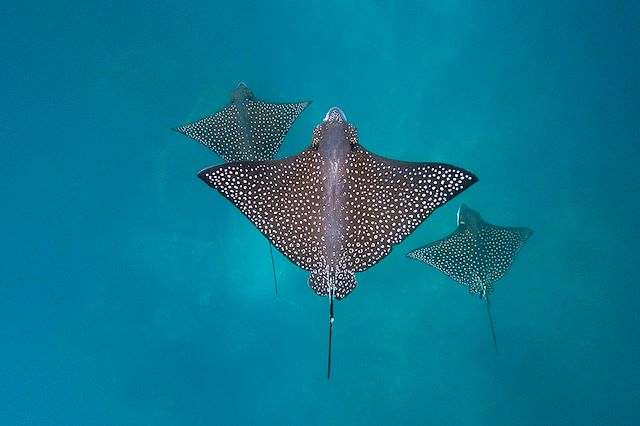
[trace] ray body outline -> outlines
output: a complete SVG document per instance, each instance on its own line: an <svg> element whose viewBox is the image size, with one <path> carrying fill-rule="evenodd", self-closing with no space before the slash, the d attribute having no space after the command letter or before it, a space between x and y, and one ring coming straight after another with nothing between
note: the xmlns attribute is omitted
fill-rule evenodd
<svg viewBox="0 0 640 426"><path fill-rule="evenodd" d="M311 271L308 284L316 294L328 297L330 306L330 337L333 323L333 301L347 296L356 286L355 272L361 272L376 264L423 222L431 213L477 181L477 177L468 171L448 164L407 162L388 159L366 150L359 144L356 128L348 123L343 112L334 106L314 130L310 146L298 154L284 159L254 162L237 162L203 169L198 175L206 184L217 190L237 207L284 256L303 269Z"/></svg>
<svg viewBox="0 0 640 426"><path fill-rule="evenodd" d="M225 162L270 160L275 157L288 131L300 114L310 105L312 101L306 101L291 103L277 103L267 102L257 99L251 90L241 81L237 88L230 93L231 100L225 107L213 114L191 123L180 126L172 129L201 143L222 158ZM272 246L269 245L275 292L278 293L277 279Z"/></svg>
<svg viewBox="0 0 640 426"><path fill-rule="evenodd" d="M479 213L462 203L457 212L457 228L448 236L434 242L413 250L407 254L407 257L423 262L439 270L458 283L468 287L469 293L479 295L480 299L486 301L490 325L496 354L499 355L491 313L489 296L494 290L493 284L504 276L522 247L532 234L530 228L520 227L508 227L493 225L483 220Z"/></svg>
<svg viewBox="0 0 640 426"><path fill-rule="evenodd" d="M243 161L261 161L274 159L287 133L300 114L313 102L305 101L290 103L276 103L263 101L256 98L251 90L241 81L237 88L230 93L231 100L226 106L213 114L196 121L172 129L199 142L214 152L226 162Z"/></svg>

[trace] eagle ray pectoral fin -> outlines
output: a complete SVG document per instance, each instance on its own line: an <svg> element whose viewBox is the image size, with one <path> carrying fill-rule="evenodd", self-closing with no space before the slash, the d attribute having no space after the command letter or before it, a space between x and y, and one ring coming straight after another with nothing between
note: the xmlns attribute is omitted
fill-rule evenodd
<svg viewBox="0 0 640 426"><path fill-rule="evenodd" d="M340 300L347 296L354 290L357 285L354 273L350 271L342 271L335 273L333 280L333 297L338 300ZM319 296L328 296L330 291L329 279L326 271L318 270L313 270L309 276L308 283L311 289Z"/></svg>
<svg viewBox="0 0 640 426"><path fill-rule="evenodd" d="M315 270L311 272L308 281L308 285L317 295L321 296L325 296L329 295L329 290L328 281L326 275L327 274L322 271Z"/></svg>

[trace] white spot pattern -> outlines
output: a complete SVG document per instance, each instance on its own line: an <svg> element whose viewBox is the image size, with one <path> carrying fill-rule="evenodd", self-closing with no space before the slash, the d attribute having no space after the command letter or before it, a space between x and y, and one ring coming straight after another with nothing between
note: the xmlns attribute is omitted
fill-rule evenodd
<svg viewBox="0 0 640 426"><path fill-rule="evenodd" d="M212 150L227 162L240 161L260 161L274 158L286 134L301 112L308 106L311 102L285 103L268 103L255 99L249 91L240 92L235 90L232 94L232 102L226 107L214 114L189 124L176 128L177 131L200 142Z"/></svg>
<svg viewBox="0 0 640 426"><path fill-rule="evenodd" d="M431 265L459 283L469 287L469 292L473 294L486 295L493 293L493 283L502 278L510 267L516 255L532 233L531 229L519 227L499 227L480 220L478 226L470 226L462 223L452 234L445 238L410 252L407 256Z"/></svg>
<svg viewBox="0 0 640 426"><path fill-rule="evenodd" d="M222 165L203 170L199 175L207 184L216 189L236 206L270 241L273 245L295 264L306 270L320 269L326 264L322 251L322 222L324 207L322 203L321 167L322 161L316 150L308 149L297 155L281 160L258 162L241 162Z"/></svg>
<svg viewBox="0 0 640 426"><path fill-rule="evenodd" d="M345 123L344 132L333 132L330 141L323 140L324 125L317 127L312 138L312 145L298 155L281 160L253 162L238 162L209 168L199 172L199 177L231 201L284 255L301 268L312 271L308 284L316 293L325 296L333 287L337 300L345 297L357 286L353 272L362 271L375 264L390 252L392 246L401 242L436 209L477 181L477 177L466 171L446 164L401 162L377 156L358 145L356 129ZM324 143L334 146L344 143L349 145L348 154L331 161L324 157L318 146Z"/></svg>
<svg viewBox="0 0 640 426"><path fill-rule="evenodd" d="M342 260L345 270L362 271L372 266L389 253L393 245L399 244L425 220L435 209L444 204L475 182L475 176L464 170L450 165L437 163L415 163L392 160L377 156L357 146L350 161L354 166L347 169L348 175L347 201L345 207L345 217L344 250Z"/></svg>
<svg viewBox="0 0 640 426"><path fill-rule="evenodd" d="M335 280L335 290L334 295L336 299L340 300L347 296L357 285L354 273L350 271L339 270L334 273L327 268L325 271L312 271L308 280L308 284L315 293L322 296L326 296L329 294L331 285L330 280Z"/></svg>

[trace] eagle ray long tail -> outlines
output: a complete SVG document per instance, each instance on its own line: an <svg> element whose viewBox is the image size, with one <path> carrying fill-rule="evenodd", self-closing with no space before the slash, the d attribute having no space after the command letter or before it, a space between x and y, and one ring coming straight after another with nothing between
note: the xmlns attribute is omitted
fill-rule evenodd
<svg viewBox="0 0 640 426"><path fill-rule="evenodd" d="M334 302L333 293L333 289L330 294L330 310L329 329L329 333L328 356L327 379L330 379L331 361L332 336L332 326L334 321L333 306L333 300Z"/></svg>
<svg viewBox="0 0 640 426"><path fill-rule="evenodd" d="M499 355L496 338L493 324L492 319L490 307L490 302L488 296L484 296L486 297L486 302L488 315L492 334L494 346L495 347L496 355L499 356Z"/></svg>
<svg viewBox="0 0 640 426"><path fill-rule="evenodd" d="M278 293L277 280L276 276L274 260L273 253L273 248L270 242L269 243L269 244L271 259L273 274L273 275L275 290L276 296Z"/></svg>

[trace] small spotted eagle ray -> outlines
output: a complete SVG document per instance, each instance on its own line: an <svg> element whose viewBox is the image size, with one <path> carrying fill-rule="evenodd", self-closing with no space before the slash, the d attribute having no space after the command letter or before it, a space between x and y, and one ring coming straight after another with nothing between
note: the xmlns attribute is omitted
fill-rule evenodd
<svg viewBox="0 0 640 426"><path fill-rule="evenodd" d="M231 94L231 101L227 106L215 113L200 120L175 128L179 132L198 141L220 156L225 162L244 161L260 161L273 159L277 153L286 134L294 122L304 109L310 105L311 101L292 103L270 103L256 99L252 91L241 81L238 86ZM270 251L275 290L277 295L277 282L272 248L270 244Z"/></svg>
<svg viewBox="0 0 640 426"><path fill-rule="evenodd" d="M313 131L311 145L297 155L280 160L253 162L238 162L207 168L198 173L201 179L228 199L265 235L274 246L296 265L311 272L308 283L314 293L329 298L329 341L327 377L330 378L332 325L334 321L333 301L347 296L356 286L355 272L363 271L376 264L391 251L392 246L400 243L436 209L476 182L477 178L470 172L447 164L405 162L380 157L359 145L356 128L349 123L341 109L333 107L329 110L324 119Z"/></svg>
<svg viewBox="0 0 640 426"><path fill-rule="evenodd" d="M498 356L498 349L491 314L489 296L493 291L493 283L501 279L510 267L516 255L532 233L530 229L522 227L503 227L490 224L483 220L478 212L470 208L462 202L457 214L457 222L458 226L454 232L445 238L412 251L407 256L431 265L459 283L468 286L470 293L479 295L481 299L485 299L495 349Z"/></svg>

